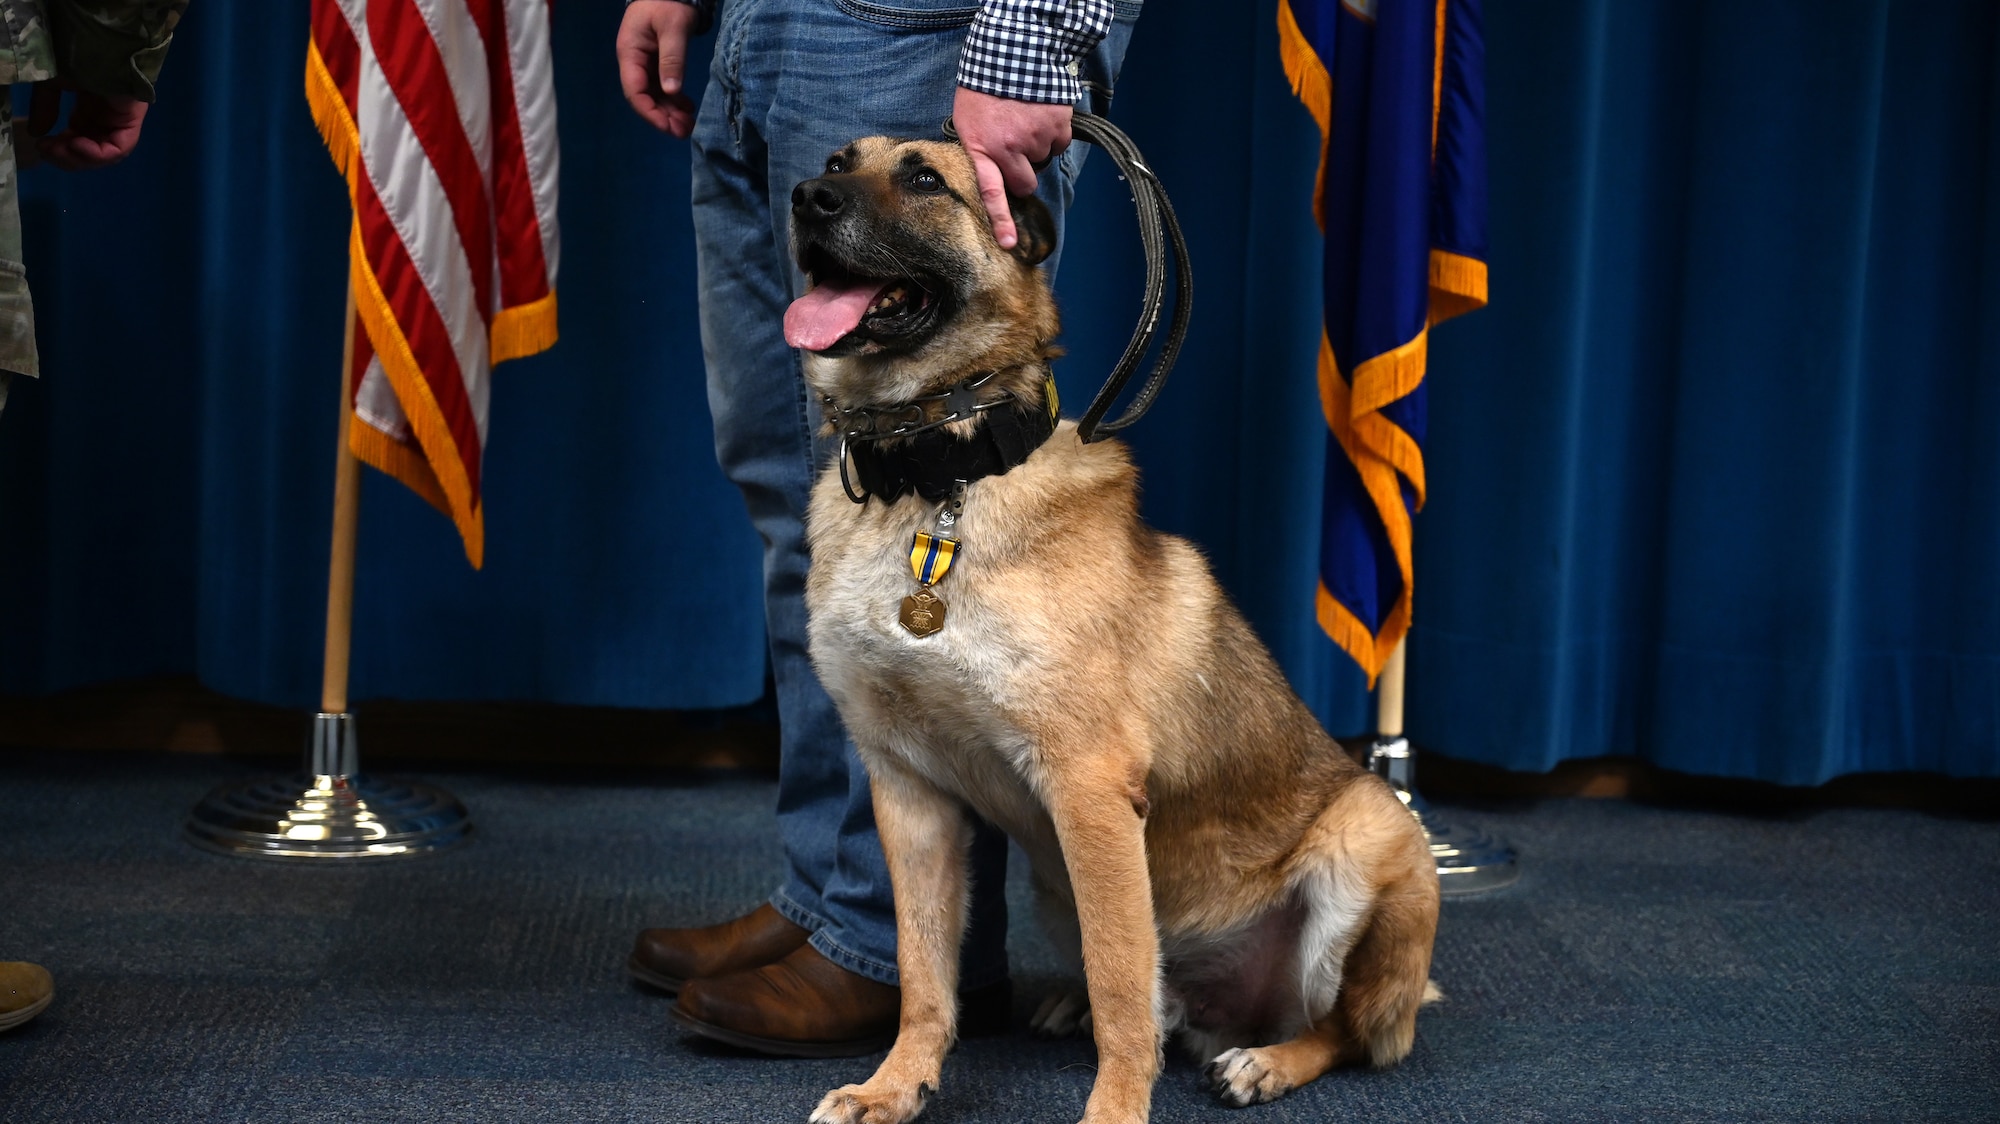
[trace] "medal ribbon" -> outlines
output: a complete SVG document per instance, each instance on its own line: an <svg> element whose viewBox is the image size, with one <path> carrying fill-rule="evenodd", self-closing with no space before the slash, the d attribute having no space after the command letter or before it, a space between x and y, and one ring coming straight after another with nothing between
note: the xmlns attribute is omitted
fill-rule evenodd
<svg viewBox="0 0 2000 1124"><path fill-rule="evenodd" d="M957 540L919 530L915 535L910 553L911 568L916 579L922 586L928 587L943 579L953 564L959 544Z"/></svg>

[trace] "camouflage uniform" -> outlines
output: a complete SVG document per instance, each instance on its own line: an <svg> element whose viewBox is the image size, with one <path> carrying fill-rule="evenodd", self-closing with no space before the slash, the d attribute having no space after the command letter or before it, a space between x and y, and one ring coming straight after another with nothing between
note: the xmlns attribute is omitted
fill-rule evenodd
<svg viewBox="0 0 2000 1124"><path fill-rule="evenodd" d="M16 126L12 118L10 87L15 82L36 82L60 76L79 88L103 95L123 95L149 102L174 28L188 0L0 0L0 409L4 408L11 374L39 375L31 301L22 260L21 231L17 193Z"/></svg>

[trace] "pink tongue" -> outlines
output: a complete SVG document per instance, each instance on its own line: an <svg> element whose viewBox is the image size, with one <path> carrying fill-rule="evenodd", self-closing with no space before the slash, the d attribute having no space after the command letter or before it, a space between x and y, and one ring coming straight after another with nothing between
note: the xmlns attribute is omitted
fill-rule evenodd
<svg viewBox="0 0 2000 1124"><path fill-rule="evenodd" d="M784 317L785 338L791 346L811 351L820 351L830 347L857 327L870 306L887 286L876 282L865 283L844 287L826 283L819 284L789 306Z"/></svg>

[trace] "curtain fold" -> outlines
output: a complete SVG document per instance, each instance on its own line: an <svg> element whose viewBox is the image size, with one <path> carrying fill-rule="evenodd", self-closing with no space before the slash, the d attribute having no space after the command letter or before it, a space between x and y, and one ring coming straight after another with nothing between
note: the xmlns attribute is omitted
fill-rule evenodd
<svg viewBox="0 0 2000 1124"><path fill-rule="evenodd" d="M1677 770L1796 783L1882 768L2000 776L2000 18L1986 1L1757 6L1553 0L1487 11L1492 305L1434 333L1427 508L1418 518L1408 728L1420 745L1521 770L1601 754L1635 754ZM0 692L38 692L131 675L190 672L231 694L304 708L317 697L337 394L346 200L301 97L305 5L202 0L178 34L140 150L119 169L77 177L36 168L21 183L47 379L14 386L0 442ZM714 460L700 370L685 148L646 129L622 103L609 57L616 9L556 4L554 48L565 162L562 342L496 377L486 480L487 568L470 571L449 524L399 486L367 473L362 501L353 687L356 697L483 698L690 709L747 703L764 690L758 541ZM1309 206L1318 137L1279 69L1273 8L1218 9L1157 3L1141 18L1113 110L1169 186L1197 267L1194 329L1167 394L1131 435L1153 522L1196 539L1303 694L1337 734L1370 726L1361 675L1320 633L1312 608L1324 434L1315 389L1320 257ZM1070 353L1058 371L1065 401L1087 402L1131 332L1143 268L1124 189L1097 159L1087 165L1059 285Z"/></svg>
<svg viewBox="0 0 2000 1124"><path fill-rule="evenodd" d="M1931 769L1968 776L2000 772L2000 607L1994 547L2000 489L1991 454L2000 360L1992 346L1992 225L2000 216L1992 6L1850 3L1804 8L1573 4L1529 18L1495 19L1490 46L1494 150L1512 157L1495 181L1494 304L1439 347L1433 503L1421 530L1411 729L1418 741L1515 768L1545 768L1566 757L1632 752L1677 769L1802 784L1871 769ZM1484 569L1443 554L1476 546L1508 560ZM1505 489L1480 479L1495 469L1514 477Z"/></svg>

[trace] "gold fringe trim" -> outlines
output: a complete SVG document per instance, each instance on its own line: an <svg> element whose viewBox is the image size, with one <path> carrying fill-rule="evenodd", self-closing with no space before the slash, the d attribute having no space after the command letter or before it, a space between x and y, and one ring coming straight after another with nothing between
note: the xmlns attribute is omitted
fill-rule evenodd
<svg viewBox="0 0 2000 1124"><path fill-rule="evenodd" d="M1427 330L1419 330L1415 336L1403 345L1374 356L1359 364L1352 373L1353 412L1355 416L1376 411L1409 394L1423 381L1427 363Z"/></svg>
<svg viewBox="0 0 2000 1124"><path fill-rule="evenodd" d="M450 503L422 451L395 440L373 426L363 423L349 426L349 449L358 459L402 483L448 518L452 515Z"/></svg>
<svg viewBox="0 0 2000 1124"><path fill-rule="evenodd" d="M1288 0L1280 0L1278 7L1279 42L1282 65L1295 93L1317 124L1321 134L1320 156L1312 199L1315 219L1321 230L1325 227L1323 204L1330 143L1333 83L1324 61L1320 59L1297 23Z"/></svg>
<svg viewBox="0 0 2000 1124"><path fill-rule="evenodd" d="M1413 609L1413 529L1400 482L1407 480L1420 510L1428 495L1421 447L1379 410L1419 387L1428 369L1428 327L1487 303L1487 265L1476 259L1435 249L1430 251L1430 295L1426 326L1406 343L1359 364L1350 383L1342 375L1323 330L1318 368L1322 409L1335 443L1355 468L1382 521L1402 578L1402 593L1383 620L1379 634L1372 631L1320 584L1316 614L1323 630L1365 670L1371 690L1383 666L1407 633ZM1279 0L1278 21L1281 60L1292 89L1321 129L1321 149L1313 196L1315 220L1325 230L1324 195L1330 144L1333 83L1325 64L1305 37L1287 0ZM1431 146L1434 157L1442 102L1442 81L1447 31L1447 0L1437 0L1434 61Z"/></svg>
<svg viewBox="0 0 2000 1124"><path fill-rule="evenodd" d="M530 303L503 309L496 315L490 329L490 360L493 365L545 351L557 343L557 300L555 290L551 291L542 298Z"/></svg>
<svg viewBox="0 0 2000 1124"><path fill-rule="evenodd" d="M1427 484L1422 453L1414 439L1387 417L1378 413L1363 415L1354 419L1356 442L1386 462L1408 481L1413 491L1416 510L1421 511L1427 501Z"/></svg>
<svg viewBox="0 0 2000 1124"><path fill-rule="evenodd" d="M1405 345L1367 360L1354 372L1347 417L1356 444L1397 470L1412 483L1420 510L1427 498L1426 474L1420 447L1401 428L1378 411L1414 391L1423 381L1427 365L1427 331L1423 330ZM1342 382L1329 348L1324 362L1334 364L1334 381Z"/></svg>
<svg viewBox="0 0 2000 1124"><path fill-rule="evenodd" d="M1429 271L1430 303L1429 324L1436 325L1459 315L1484 307L1488 302L1488 267L1486 261L1434 248L1430 252Z"/></svg>
<svg viewBox="0 0 2000 1124"><path fill-rule="evenodd" d="M468 560L476 570L483 567L483 508L473 498L468 473L458 451L456 440L366 257L357 220L352 224L350 241L351 281L355 291L357 311L447 502L447 509L460 533Z"/></svg>
<svg viewBox="0 0 2000 1124"><path fill-rule="evenodd" d="M1397 646L1407 634L1409 626L1408 598L1400 602L1385 621L1379 637L1371 633L1366 626L1320 584L1316 591L1316 616L1324 632L1355 660L1366 676L1368 689L1373 690L1384 667Z"/></svg>
<svg viewBox="0 0 2000 1124"><path fill-rule="evenodd" d="M355 295L357 313L406 414L423 453L421 470L414 463L418 453L363 424L349 427L349 447L358 458L394 477L450 517L460 534L469 563L477 570L483 567L483 507L473 501L469 477L449 428L364 253L357 217L350 231L350 283ZM352 211L361 172L359 130L314 41L308 41L305 93L314 120L333 159L347 181ZM550 332L553 328L553 293L547 300Z"/></svg>
<svg viewBox="0 0 2000 1124"><path fill-rule="evenodd" d="M348 183L351 203L360 166L358 128L314 41L309 38L305 82L305 95L314 121L335 163Z"/></svg>
<svg viewBox="0 0 2000 1124"><path fill-rule="evenodd" d="M1387 661L1376 657L1377 646L1375 636L1347 607L1331 595L1322 581L1316 589L1316 617L1324 632L1356 662L1366 674L1369 689L1373 689L1380 671Z"/></svg>
<svg viewBox="0 0 2000 1124"><path fill-rule="evenodd" d="M1340 373L1329 342L1323 331L1319 362L1319 378L1323 411L1336 444L1353 465L1384 526L1402 578L1402 594L1386 616L1379 634L1374 634L1322 589L1318 616L1324 630L1362 667L1372 688L1376 677L1408 627L1413 599L1413 527L1402 494L1399 474L1409 477L1421 503L1423 484L1421 452L1406 433L1378 413L1354 415L1350 389ZM1400 460L1415 467L1414 476L1403 468Z"/></svg>

